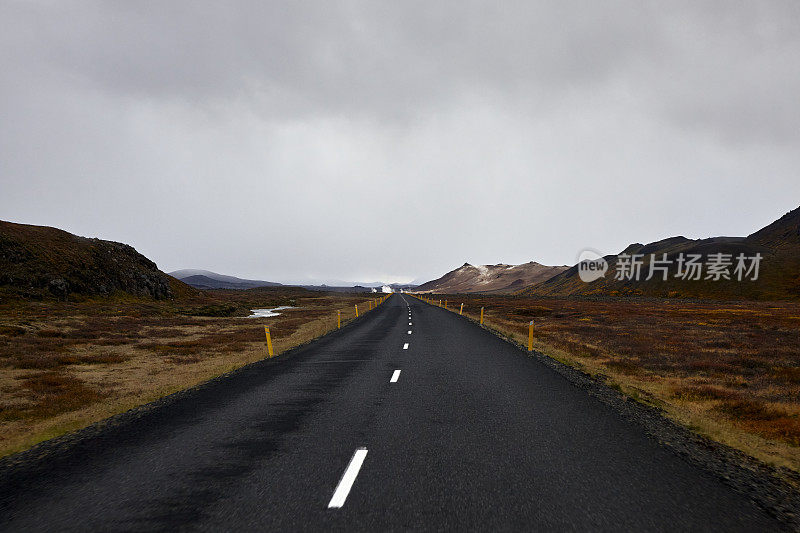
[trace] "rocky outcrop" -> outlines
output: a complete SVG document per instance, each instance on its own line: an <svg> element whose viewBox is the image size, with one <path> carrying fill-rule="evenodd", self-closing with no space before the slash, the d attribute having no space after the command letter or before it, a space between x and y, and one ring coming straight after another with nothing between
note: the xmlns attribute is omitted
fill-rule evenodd
<svg viewBox="0 0 800 533"><path fill-rule="evenodd" d="M75 294L84 295L109 295L120 292L157 299L171 298L172 294L170 278L158 269L157 265L130 246L125 244L93 238L80 237L55 228L18 224L0 221L0 287L9 292L28 297L55 297L63 299Z"/></svg>

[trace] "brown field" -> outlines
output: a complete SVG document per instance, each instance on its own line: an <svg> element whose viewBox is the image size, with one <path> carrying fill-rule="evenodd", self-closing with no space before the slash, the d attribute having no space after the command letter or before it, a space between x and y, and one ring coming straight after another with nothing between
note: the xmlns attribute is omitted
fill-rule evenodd
<svg viewBox="0 0 800 533"><path fill-rule="evenodd" d="M378 295L315 292L291 288L270 288L245 291L208 291L174 301L158 301L127 298L88 300L81 302L24 302L12 299L0 300L0 456L22 450L36 443L85 426L91 423L193 385L262 358L266 355L264 325L270 327L276 355L336 328L337 309L342 311L342 324L354 318L356 303L361 313L368 308L367 301ZM296 306L276 317L256 319L246 318L252 308L274 308L281 305Z"/></svg>
<svg viewBox="0 0 800 533"><path fill-rule="evenodd" d="M552 299L542 298L463 295L433 296L447 300L456 313L464 301L464 314L477 320L483 305L487 327L527 345L529 320L534 320L534 348L562 362L605 380L610 385L640 401L659 407L672 419L700 433L743 451L767 463L800 472L800 302L703 302L669 299Z"/></svg>

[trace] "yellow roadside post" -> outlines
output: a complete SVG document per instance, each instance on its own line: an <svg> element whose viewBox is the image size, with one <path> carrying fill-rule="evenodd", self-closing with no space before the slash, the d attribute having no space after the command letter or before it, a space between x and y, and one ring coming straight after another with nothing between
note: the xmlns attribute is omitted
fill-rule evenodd
<svg viewBox="0 0 800 533"><path fill-rule="evenodd" d="M445 300L444 307L446 310L448 307L448 302L449 301Z"/></svg>
<svg viewBox="0 0 800 533"><path fill-rule="evenodd" d="M272 342L271 339L270 331L269 327L265 326L266 342L268 351L268 355L270 358L274 355Z"/></svg>
<svg viewBox="0 0 800 533"><path fill-rule="evenodd" d="M459 315L462 315L463 314L463 310L464 304L462 303L461 302Z"/></svg>
<svg viewBox="0 0 800 533"><path fill-rule="evenodd" d="M372 300L369 300L368 303L368 309L371 310L372 310Z"/></svg>
<svg viewBox="0 0 800 533"><path fill-rule="evenodd" d="M341 311L337 311L337 329L340 329L341 327Z"/></svg>
<svg viewBox="0 0 800 533"><path fill-rule="evenodd" d="M528 348L528 351L532 351L533 343L533 338L534 322L532 319L529 324Z"/></svg>
<svg viewBox="0 0 800 533"><path fill-rule="evenodd" d="M442 307L442 302L441 298L438 302L438 306L441 307Z"/></svg>
<svg viewBox="0 0 800 533"><path fill-rule="evenodd" d="M358 307L356 303L355 305L355 311L356 317L357 319L359 315L358 311Z"/></svg>
<svg viewBox="0 0 800 533"><path fill-rule="evenodd" d="M480 325L483 325L484 319L484 307L481 307L480 320Z"/></svg>

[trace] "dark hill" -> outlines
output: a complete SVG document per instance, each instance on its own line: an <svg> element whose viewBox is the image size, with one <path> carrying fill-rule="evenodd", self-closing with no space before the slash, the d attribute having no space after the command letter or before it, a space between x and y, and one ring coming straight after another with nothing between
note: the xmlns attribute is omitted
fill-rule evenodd
<svg viewBox="0 0 800 533"><path fill-rule="evenodd" d="M638 243L630 245L618 255L604 256L609 266L605 276L588 284L579 278L577 265L552 278L524 289L521 294L554 296L595 295L637 295L663 297L679 297L729 299L800 299L800 208L797 208L766 227L746 237L717 237L693 240L682 237L674 237L643 245ZM677 271L676 259L681 255L701 254L705 260L709 254L730 254L734 258L741 254L751 257L758 253L762 256L757 280L736 280L731 266L731 280L707 280L705 268L701 280L684 280L676 277ZM621 254L644 254L641 280L615 279ZM650 280L644 280L650 268L650 253L660 259L665 252L672 263L665 281L657 274Z"/></svg>
<svg viewBox="0 0 800 533"><path fill-rule="evenodd" d="M182 284L160 271L154 263L130 246L125 244L93 238L80 237L55 228L22 224L0 221L0 288L3 292L25 297L40 298L51 296L65 298L72 294L85 295L109 295L119 291L134 295L161 299L173 297L175 284Z"/></svg>

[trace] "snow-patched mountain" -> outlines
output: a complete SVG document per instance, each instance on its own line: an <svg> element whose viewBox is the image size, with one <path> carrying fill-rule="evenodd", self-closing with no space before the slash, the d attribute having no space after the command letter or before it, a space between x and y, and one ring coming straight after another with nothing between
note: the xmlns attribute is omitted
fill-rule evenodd
<svg viewBox="0 0 800 533"><path fill-rule="evenodd" d="M548 266L533 262L517 265L500 264L494 265L472 265L467 263L437 279L423 284L415 288L413 292L436 293L477 293L481 292L502 293L510 293L539 282L544 281L566 270L568 266Z"/></svg>

